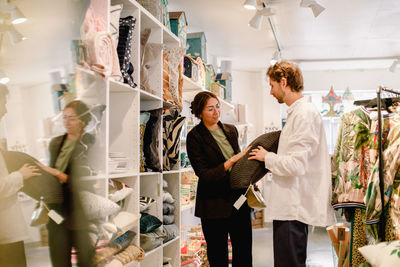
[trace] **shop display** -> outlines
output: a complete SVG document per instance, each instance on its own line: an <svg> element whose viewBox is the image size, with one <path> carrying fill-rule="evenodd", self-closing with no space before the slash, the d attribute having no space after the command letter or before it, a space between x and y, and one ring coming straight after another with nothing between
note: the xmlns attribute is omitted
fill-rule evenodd
<svg viewBox="0 0 400 267"><path fill-rule="evenodd" d="M176 12L169 12L169 15L171 30L176 36L178 36L182 43L182 47L186 50L187 43L187 39L186 41L187 35L187 29L188 25L185 13L186 12L180 11Z"/></svg>
<svg viewBox="0 0 400 267"><path fill-rule="evenodd" d="M223 98L228 100L232 100L232 77L230 73L224 72L226 73L219 73L217 74L213 77L214 81L215 81L221 84L225 89L224 95L222 96Z"/></svg>
<svg viewBox="0 0 400 267"><path fill-rule="evenodd" d="M207 57L206 40L205 33L203 32L198 32L194 33L188 33L187 36L187 41L188 47L186 53L187 54L189 54L194 58L200 57L204 62L207 62Z"/></svg>
<svg viewBox="0 0 400 267"><path fill-rule="evenodd" d="M160 161L159 150L160 144L158 140L159 135L161 126L162 113L162 109L152 110L148 111L150 117L146 125L143 138L143 147L144 165L144 169L147 171L159 172L162 170Z"/></svg>
<svg viewBox="0 0 400 267"><path fill-rule="evenodd" d="M131 50L133 34L133 30L136 24L136 19L130 16L124 18L120 18L119 27L119 38L117 50L122 75L125 83L129 84L130 86L134 88L137 86L134 80L132 75L134 71L134 67L131 62Z"/></svg>

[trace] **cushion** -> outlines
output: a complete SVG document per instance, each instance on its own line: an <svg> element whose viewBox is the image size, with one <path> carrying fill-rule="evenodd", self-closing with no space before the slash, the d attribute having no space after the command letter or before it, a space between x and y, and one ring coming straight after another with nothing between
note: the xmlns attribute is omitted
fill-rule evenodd
<svg viewBox="0 0 400 267"><path fill-rule="evenodd" d="M123 4L118 4L116 5L112 5L110 8L110 33L112 37L115 47L119 46L118 45L119 33L119 22L120 16L123 6Z"/></svg>
<svg viewBox="0 0 400 267"><path fill-rule="evenodd" d="M128 212L124 211L120 211L112 220L112 221L117 227L119 229L123 232L130 230L139 219L141 216L141 214L135 214Z"/></svg>
<svg viewBox="0 0 400 267"><path fill-rule="evenodd" d="M140 170L141 172L145 172L145 168L144 157L143 148L144 136L146 128L146 125L150 117L150 113L148 112L141 112L140 115Z"/></svg>
<svg viewBox="0 0 400 267"><path fill-rule="evenodd" d="M131 62L131 50L133 30L136 23L136 19L131 16L124 18L120 18L119 25L119 39L117 49L120 66L122 75L124 79L124 83L128 84L134 88L137 86L133 79L132 74L134 70Z"/></svg>
<svg viewBox="0 0 400 267"><path fill-rule="evenodd" d="M142 64L143 60L144 50L147 43L149 39L151 32L151 28L145 28L142 32L141 30L140 45L140 61Z"/></svg>
<svg viewBox="0 0 400 267"><path fill-rule="evenodd" d="M180 134L186 118L179 115L179 110L175 109L167 110L163 116L163 168L168 171L174 168L177 163L179 163Z"/></svg>
<svg viewBox="0 0 400 267"><path fill-rule="evenodd" d="M46 203L63 203L63 197L62 186L58 178L54 177L47 172L41 169L36 163L38 160L25 153L21 152L13 151L2 151L5 162L9 172L18 171L23 165L27 163L32 165L38 168L41 175L37 176L24 180L24 185L22 191L31 197L39 201L42 195Z"/></svg>
<svg viewBox="0 0 400 267"><path fill-rule="evenodd" d="M169 192L165 191L164 190L163 197L163 202L168 202L166 203L172 204L176 201L175 200Z"/></svg>
<svg viewBox="0 0 400 267"><path fill-rule="evenodd" d="M83 208L89 220L95 220L104 218L118 212L120 208L117 204L110 200L101 196L95 194L88 191L81 191L80 196L82 203Z"/></svg>
<svg viewBox="0 0 400 267"><path fill-rule="evenodd" d="M169 203L165 202L163 204L163 213L164 215L168 215L173 214L175 210L175 206Z"/></svg>
<svg viewBox="0 0 400 267"><path fill-rule="evenodd" d="M265 163L255 160L248 160L249 154L251 150L260 146L271 152L277 152L280 134L281 130L268 133L264 134L258 137L250 144L250 148L248 152L237 162L233 166L230 173L230 185L232 189L236 189L247 188L250 184L254 184L264 176L268 171L265 167Z"/></svg>
<svg viewBox="0 0 400 267"><path fill-rule="evenodd" d="M132 242L134 238L136 235L136 233L132 231L129 230L111 242L113 242L118 244L121 246L121 250L123 250L129 246Z"/></svg>
<svg viewBox="0 0 400 267"><path fill-rule="evenodd" d="M168 242L168 241L173 239L179 235L179 231L178 227L174 224L169 224L171 225L163 225L165 236L166 234L166 239L165 237L164 242Z"/></svg>
<svg viewBox="0 0 400 267"><path fill-rule="evenodd" d="M158 139L161 124L162 112L162 108L154 110L149 111L150 117L146 125L144 136L143 145L144 145L143 150L145 162L144 162L146 170L156 172L161 172L161 167L159 151L160 144Z"/></svg>
<svg viewBox="0 0 400 267"><path fill-rule="evenodd" d="M175 220L175 218L173 214L171 215L163 215L163 224L166 225L173 224Z"/></svg>
<svg viewBox="0 0 400 267"><path fill-rule="evenodd" d="M111 194L109 194L109 199L115 202L118 202L124 199L133 192L133 189L128 187L125 187Z"/></svg>
<svg viewBox="0 0 400 267"><path fill-rule="evenodd" d="M363 256L372 266L377 267L395 267L400 266L400 240L389 242L382 242L378 244L374 245L370 245L359 248L359 250Z"/></svg>
<svg viewBox="0 0 400 267"><path fill-rule="evenodd" d="M152 88L153 85L151 81L150 77L155 77L159 75L160 59L163 47L163 45L154 43L147 43L144 49L143 60L141 63L140 80L140 85L141 89L151 93L155 94L157 88Z"/></svg>
<svg viewBox="0 0 400 267"><path fill-rule="evenodd" d="M154 230L162 225L162 222L156 217L146 213L142 213L142 215L140 219L140 232L143 233L148 233Z"/></svg>
<svg viewBox="0 0 400 267"><path fill-rule="evenodd" d="M163 226L158 226L153 232L145 233L141 233L140 236L140 246L143 250L148 251L149 251L161 245L162 245L164 238L165 240L166 235L163 230Z"/></svg>
<svg viewBox="0 0 400 267"><path fill-rule="evenodd" d="M153 198L144 196L140 196L140 204L139 202L140 208L140 212L143 212L147 210L151 204L155 202L155 200Z"/></svg>

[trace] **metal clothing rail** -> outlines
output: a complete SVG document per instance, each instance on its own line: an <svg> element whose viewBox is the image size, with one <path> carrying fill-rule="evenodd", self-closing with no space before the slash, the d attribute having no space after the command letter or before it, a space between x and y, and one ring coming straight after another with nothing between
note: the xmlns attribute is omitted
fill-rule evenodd
<svg viewBox="0 0 400 267"><path fill-rule="evenodd" d="M384 182L383 175L384 167L383 160L382 127L382 122L381 105L382 103L381 98L381 94L383 91L391 93L397 96L400 96L400 91L398 90L387 88L388 87L379 86L376 92L377 94L377 100L378 122L378 149L379 171L379 181L381 198L382 212L380 218L379 236L381 241L385 241L385 225L384 202Z"/></svg>

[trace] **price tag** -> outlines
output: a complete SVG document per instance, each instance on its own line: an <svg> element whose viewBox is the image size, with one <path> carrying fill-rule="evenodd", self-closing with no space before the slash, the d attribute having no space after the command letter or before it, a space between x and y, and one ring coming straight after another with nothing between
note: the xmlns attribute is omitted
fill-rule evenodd
<svg viewBox="0 0 400 267"><path fill-rule="evenodd" d="M233 206L238 210L240 209L240 208L244 203L247 199L246 197L242 194L234 204Z"/></svg>
<svg viewBox="0 0 400 267"><path fill-rule="evenodd" d="M64 218L55 211L54 210L50 210L48 213L48 216L54 221L58 224L62 223L64 219Z"/></svg>

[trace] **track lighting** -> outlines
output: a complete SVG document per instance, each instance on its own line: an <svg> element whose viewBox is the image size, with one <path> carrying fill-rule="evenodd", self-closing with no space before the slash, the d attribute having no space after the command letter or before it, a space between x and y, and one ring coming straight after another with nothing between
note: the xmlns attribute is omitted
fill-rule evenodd
<svg viewBox="0 0 400 267"><path fill-rule="evenodd" d="M394 73L396 70L398 64L400 64L400 59L396 59L396 61L395 59L389 69L389 71Z"/></svg>
<svg viewBox="0 0 400 267"><path fill-rule="evenodd" d="M13 25L10 25L8 30L8 34L10 39L12 43L12 44L16 44L22 41L27 39L26 37L21 34L21 33L17 31Z"/></svg>
<svg viewBox="0 0 400 267"><path fill-rule="evenodd" d="M8 83L10 79L9 78L4 71L0 70L0 84L6 84Z"/></svg>
<svg viewBox="0 0 400 267"><path fill-rule="evenodd" d="M27 19L22 13L19 9L20 8L16 7L15 8L11 10L11 23L14 24L19 24L25 22Z"/></svg>
<svg viewBox="0 0 400 267"><path fill-rule="evenodd" d="M244 8L251 10L255 10L257 7L257 1L255 0L246 0L244 4L243 3Z"/></svg>
<svg viewBox="0 0 400 267"><path fill-rule="evenodd" d="M264 16L267 17L271 16L276 14L276 12L273 8L267 7L265 1L263 9L259 10L256 11L256 13L250 21L248 25L258 30L261 29L262 19Z"/></svg>
<svg viewBox="0 0 400 267"><path fill-rule="evenodd" d="M300 7L311 8L312 11L314 15L314 17L318 17L325 9L324 7L319 4L314 0L302 0L300 3Z"/></svg>
<svg viewBox="0 0 400 267"><path fill-rule="evenodd" d="M281 60L281 53L278 49L277 51L275 51L272 58L270 62L271 65L274 65Z"/></svg>

